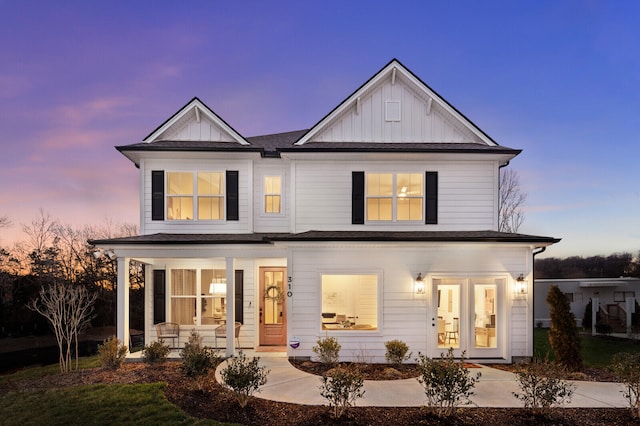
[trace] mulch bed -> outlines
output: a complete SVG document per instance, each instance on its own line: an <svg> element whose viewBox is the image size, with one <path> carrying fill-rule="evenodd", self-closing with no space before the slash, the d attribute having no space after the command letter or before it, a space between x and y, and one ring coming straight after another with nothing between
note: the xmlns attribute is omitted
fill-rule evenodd
<svg viewBox="0 0 640 426"><path fill-rule="evenodd" d="M181 362L170 362L152 367L142 363L128 363L116 371L99 368L74 372L67 374L11 382L0 385L0 392L15 391L27 391L35 389L56 388L96 383L148 383L162 381L167 383L165 391L168 400L194 417L251 425L386 425L390 424L417 425L486 425L515 424L519 426L540 425L621 425L638 424L625 409L592 409L586 408L574 409L566 408L554 409L550 417L534 416L524 409L478 408L461 408L456 417L448 419L437 418L422 407L397 408L385 407L352 407L344 417L335 421L328 406L309 406L269 401L253 397L244 409L239 407L231 392L216 383L212 372L205 390L197 390L193 381L185 377L180 370Z"/></svg>

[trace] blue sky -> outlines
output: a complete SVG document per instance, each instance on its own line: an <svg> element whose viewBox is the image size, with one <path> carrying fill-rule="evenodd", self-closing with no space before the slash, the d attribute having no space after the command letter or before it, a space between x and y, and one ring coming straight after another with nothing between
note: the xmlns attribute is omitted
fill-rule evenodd
<svg viewBox="0 0 640 426"><path fill-rule="evenodd" d="M196 95L245 137L309 128L394 57L399 60L501 145L524 150L510 165L520 173L522 190L527 193L526 218L520 232L563 238L562 242L548 249L545 256L590 255L640 251L640 144L640 2L634 1L379 1L109 1L0 1L0 216L9 216L14 225L0 234L0 246L22 238L20 225L36 217L40 208L71 225L98 224L107 219L117 222L139 223L137 169L112 147L139 141Z"/></svg>

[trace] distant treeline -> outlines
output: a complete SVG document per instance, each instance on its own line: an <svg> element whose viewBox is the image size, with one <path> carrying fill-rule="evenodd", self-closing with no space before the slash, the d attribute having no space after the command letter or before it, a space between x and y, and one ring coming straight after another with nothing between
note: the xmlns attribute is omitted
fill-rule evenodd
<svg viewBox="0 0 640 426"><path fill-rule="evenodd" d="M565 278L614 278L623 276L630 277L640 277L640 252L638 257L634 257L631 253L622 252L624 253L617 253L607 256L598 256L584 257L574 256L562 259L553 257L540 259L536 258L534 266L536 279Z"/></svg>

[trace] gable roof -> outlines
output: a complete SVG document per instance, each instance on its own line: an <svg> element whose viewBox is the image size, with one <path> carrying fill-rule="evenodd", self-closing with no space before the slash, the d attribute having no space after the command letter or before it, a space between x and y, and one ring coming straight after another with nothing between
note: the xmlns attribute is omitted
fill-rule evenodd
<svg viewBox="0 0 640 426"><path fill-rule="evenodd" d="M295 144L300 145L315 142L404 142L439 143L443 142L476 143L492 146L499 146L496 142L466 117L396 59L392 60L317 123L302 137ZM375 120L384 122L385 128L375 130ZM402 129L399 124L403 119L406 123ZM338 133L337 141L334 137Z"/></svg>
<svg viewBox="0 0 640 426"><path fill-rule="evenodd" d="M154 143L161 140L186 141L206 141L210 142L235 143L242 145L250 145L241 135L205 104L195 96L194 98L158 127L146 137L143 139L143 143Z"/></svg>

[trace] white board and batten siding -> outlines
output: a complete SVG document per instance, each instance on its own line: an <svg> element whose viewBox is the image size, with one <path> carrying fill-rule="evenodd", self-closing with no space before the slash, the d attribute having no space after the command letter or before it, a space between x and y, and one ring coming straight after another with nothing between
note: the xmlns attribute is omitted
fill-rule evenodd
<svg viewBox="0 0 640 426"><path fill-rule="evenodd" d="M409 245L394 244L318 243L291 246L293 265L289 273L293 280L293 297L288 299L289 319L289 335L301 339L301 346L295 350L289 349L289 355L315 357L312 348L318 339L328 335L336 337L342 346L341 357L347 360L353 360L366 354L377 362L384 362L385 349L384 342L394 339L400 339L409 345L411 351L434 354L433 333L431 329L431 317L437 314L431 296L431 279L447 277L469 278L488 277L504 278L501 306L502 355L509 360L513 349L515 354L525 353L532 338L531 327L527 327L527 319L530 315L530 297L521 306L513 307L512 289L514 277L529 273L531 250L527 247L516 248L506 245L499 246L487 244L424 243ZM323 331L320 322L322 307L321 280L322 274L375 274L379 277L378 288L378 331L359 331L353 330ZM427 277L426 295L419 296L414 293L413 282L419 271Z"/></svg>
<svg viewBox="0 0 640 426"><path fill-rule="evenodd" d="M497 194L498 180L496 171L497 167L495 161L486 161L380 162L370 161L357 163L353 162L332 162L334 163L308 161L302 166L295 168L295 232L310 230L364 230L362 225L351 225L351 175L353 171L363 171L371 173L402 173L413 172L423 174L427 171L438 171L438 225L428 225L429 230L488 230L497 228ZM418 223L367 223L364 227L379 230L407 231L414 230L425 230L424 220Z"/></svg>
<svg viewBox="0 0 640 426"><path fill-rule="evenodd" d="M480 142L479 138L435 102L429 102L429 96L423 91L402 82L397 80L394 85L390 80L383 81L375 88L354 101L352 106L347 108L309 141L321 142L446 142L450 143L473 142Z"/></svg>

